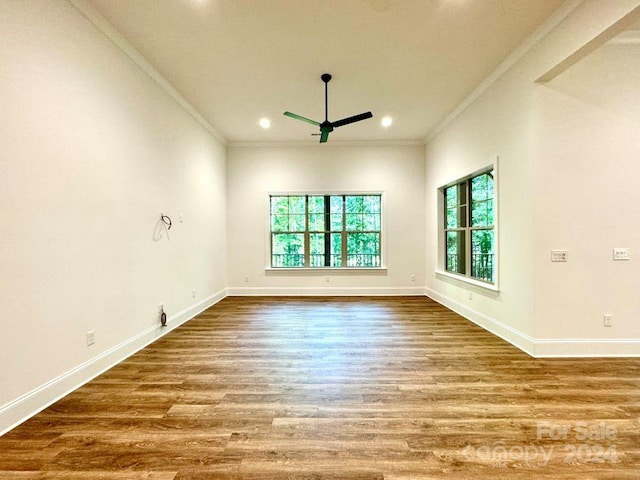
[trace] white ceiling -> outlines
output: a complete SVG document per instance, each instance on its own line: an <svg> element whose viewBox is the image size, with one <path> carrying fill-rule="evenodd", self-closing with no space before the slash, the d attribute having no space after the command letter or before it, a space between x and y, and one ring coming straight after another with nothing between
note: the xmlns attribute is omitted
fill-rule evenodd
<svg viewBox="0 0 640 480"><path fill-rule="evenodd" d="M324 119L324 86L319 76L325 72L334 75L329 87L329 119L334 120L371 110L375 118L336 129L328 142L354 141L422 140L561 4L564 0L86 0L175 87L216 130L230 142L299 141L318 141L309 135L318 128L281 115L286 110L320 121ZM394 117L394 125L385 131L379 121L385 114ZM265 131L257 125L261 117L271 118L273 127Z"/></svg>

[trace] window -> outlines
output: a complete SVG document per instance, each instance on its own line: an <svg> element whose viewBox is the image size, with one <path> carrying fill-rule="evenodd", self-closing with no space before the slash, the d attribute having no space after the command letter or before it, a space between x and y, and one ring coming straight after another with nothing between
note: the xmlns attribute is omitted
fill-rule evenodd
<svg viewBox="0 0 640 480"><path fill-rule="evenodd" d="M494 169L490 169L442 188L444 199L444 266L446 271L491 284L496 284L495 196Z"/></svg>
<svg viewBox="0 0 640 480"><path fill-rule="evenodd" d="M271 195L270 203L271 268L296 268L351 267L374 268L381 266L381 195Z"/></svg>

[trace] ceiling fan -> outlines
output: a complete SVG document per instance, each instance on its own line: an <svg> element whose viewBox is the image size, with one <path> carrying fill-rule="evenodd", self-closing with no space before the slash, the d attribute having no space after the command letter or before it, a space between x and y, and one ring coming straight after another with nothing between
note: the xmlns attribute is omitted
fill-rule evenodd
<svg viewBox="0 0 640 480"><path fill-rule="evenodd" d="M324 143L327 142L330 131L331 132L336 128L370 118L373 116L371 112L367 112L356 115L332 122L328 121L328 83L332 78L331 74L326 73L321 75L321 79L325 84L325 120L321 123L304 117L288 111L284 112L284 115L296 119L315 125L320 127L320 133L315 135L320 135L320 143Z"/></svg>

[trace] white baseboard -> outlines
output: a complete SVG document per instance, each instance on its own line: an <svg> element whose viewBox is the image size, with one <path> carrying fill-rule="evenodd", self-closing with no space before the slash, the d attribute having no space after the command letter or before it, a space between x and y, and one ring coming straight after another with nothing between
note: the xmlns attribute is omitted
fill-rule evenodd
<svg viewBox="0 0 640 480"><path fill-rule="evenodd" d="M226 288L203 300L167 318L167 327L163 328L159 325L153 325L134 336L100 354L14 400L0 407L0 436L17 426L83 385L124 360L186 322L227 296Z"/></svg>
<svg viewBox="0 0 640 480"><path fill-rule="evenodd" d="M528 335L485 314L464 305L451 298L441 294L431 289L426 288L426 295L481 327L508 342L531 356L535 356L535 340Z"/></svg>
<svg viewBox="0 0 640 480"><path fill-rule="evenodd" d="M640 357L640 339L535 339L512 327L482 313L472 309L452 299L426 287L426 295L469 320L501 338L535 358L584 357Z"/></svg>
<svg viewBox="0 0 640 480"><path fill-rule="evenodd" d="M228 296L425 296L425 291L424 287L228 287L227 292Z"/></svg>
<svg viewBox="0 0 640 480"><path fill-rule="evenodd" d="M535 342L535 358L574 357L640 357L640 339L537 339Z"/></svg>

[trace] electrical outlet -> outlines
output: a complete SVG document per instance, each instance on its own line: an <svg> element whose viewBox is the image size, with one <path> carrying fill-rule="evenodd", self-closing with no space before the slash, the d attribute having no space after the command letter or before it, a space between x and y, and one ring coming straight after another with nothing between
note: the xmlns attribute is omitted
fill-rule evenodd
<svg viewBox="0 0 640 480"><path fill-rule="evenodd" d="M192 298L195 298L196 296L196 290L194 289L192 289Z"/></svg>
<svg viewBox="0 0 640 480"><path fill-rule="evenodd" d="M415 282L415 275L413 274L410 275L410 280L411 282Z"/></svg>
<svg viewBox="0 0 640 480"><path fill-rule="evenodd" d="M603 323L605 327L612 327L612 317L614 317L610 314L604 314L603 317Z"/></svg>
<svg viewBox="0 0 640 480"><path fill-rule="evenodd" d="M162 303L158 305L158 313L161 314L164 310L164 306Z"/></svg>
<svg viewBox="0 0 640 480"><path fill-rule="evenodd" d="M95 330L91 330L86 332L86 345L89 346L95 344Z"/></svg>
<svg viewBox="0 0 640 480"><path fill-rule="evenodd" d="M247 283L249 282L249 277L250 276L246 275L244 277L244 282Z"/></svg>
<svg viewBox="0 0 640 480"><path fill-rule="evenodd" d="M328 276L327 275L325 279L326 283L329 283L330 281L330 277Z"/></svg>
<svg viewBox="0 0 640 480"><path fill-rule="evenodd" d="M473 293L469 291L468 294L468 298L469 300L473 300Z"/></svg>

